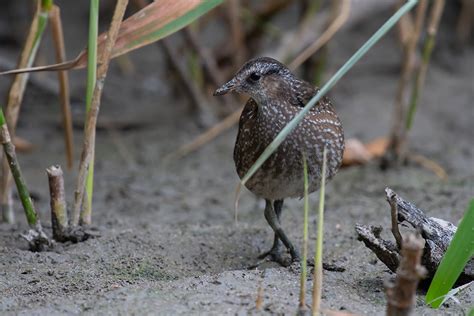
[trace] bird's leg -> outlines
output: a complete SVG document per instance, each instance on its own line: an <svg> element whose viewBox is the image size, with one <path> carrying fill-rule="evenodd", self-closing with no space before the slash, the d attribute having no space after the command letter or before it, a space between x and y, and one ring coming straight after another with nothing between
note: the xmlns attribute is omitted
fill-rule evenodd
<svg viewBox="0 0 474 316"><path fill-rule="evenodd" d="M274 233L274 239L272 247L270 250L264 253L259 256L259 259L263 259L267 257L267 256L271 256L273 260L277 261L281 261L280 260L276 260L277 258L282 256L281 249L281 243L277 233ZM278 223L280 223L280 218L282 210L283 202L283 200L277 200L275 201L274 201L273 205ZM271 206L271 201L266 201L266 206L267 208L269 202Z"/></svg>
<svg viewBox="0 0 474 316"><path fill-rule="evenodd" d="M292 261L299 261L300 257L296 249L291 242L281 227L279 221L276 211L272 204L270 200L266 200L266 205L264 214L267 221L274 231L276 235L283 243L290 252L291 257ZM280 207L279 213L281 211L281 207L284 201L280 200L282 201L277 204L277 207L279 203Z"/></svg>

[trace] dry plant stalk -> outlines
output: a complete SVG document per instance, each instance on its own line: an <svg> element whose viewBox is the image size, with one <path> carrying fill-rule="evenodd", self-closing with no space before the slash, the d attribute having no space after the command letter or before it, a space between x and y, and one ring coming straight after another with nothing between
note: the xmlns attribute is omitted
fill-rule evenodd
<svg viewBox="0 0 474 316"><path fill-rule="evenodd" d="M81 225L91 225L91 210L87 208L81 213L81 206L83 201L87 174L93 155L95 143L96 127L98 115L100 107L100 101L103 89L104 82L106 77L113 47L117 38L118 32L129 0L118 0L107 36L102 56L98 59L104 61L98 66L97 77L97 81L94 90L90 109L87 116L83 147L77 181L73 211L72 225L76 227L81 219Z"/></svg>
<svg viewBox="0 0 474 316"><path fill-rule="evenodd" d="M241 7L240 0L229 0L228 3L228 10L227 10L230 27L231 33L232 45L234 50L232 55L233 59L233 65L241 65L244 61L246 53L246 47L244 41L245 36L242 28L242 24L240 18L240 11Z"/></svg>
<svg viewBox="0 0 474 316"><path fill-rule="evenodd" d="M410 234L404 238L401 252L402 256L395 280L395 282L386 285L387 303L387 316L405 316L410 315L416 300L416 290L420 279L423 278L426 273L425 268L420 264L425 242L424 239L417 235Z"/></svg>
<svg viewBox="0 0 474 316"><path fill-rule="evenodd" d="M398 85L396 94L394 114L393 116L394 120L388 152L395 162L401 162L405 153L403 152L406 133L403 125L405 121L405 104L406 88L408 85L413 73L415 65L417 44L419 39L424 22L427 6L427 0L420 0L418 3L416 14L414 30L410 38L407 42L404 48L404 57L401 74Z"/></svg>
<svg viewBox="0 0 474 316"><path fill-rule="evenodd" d="M60 96L60 100L62 113L64 133L66 150L67 165L68 169L72 169L73 165L73 128L70 104L69 82L68 77L68 72L63 70L64 71L58 71L58 76ZM54 5L50 12L50 20L52 28L51 29L54 41L53 42L55 47L56 61L58 63L66 62L66 55L65 50L63 30L59 6Z"/></svg>
<svg viewBox="0 0 474 316"><path fill-rule="evenodd" d="M427 37L425 41L422 56L422 62L417 72L408 111L405 129L409 130L412 126L417 106L421 98L428 68L432 52L434 48L437 32L445 4L445 0L435 0L433 4L427 29Z"/></svg>
<svg viewBox="0 0 474 316"><path fill-rule="evenodd" d="M50 195L51 217L52 222L53 238L58 241L63 241L67 240L68 220L67 209L66 205L65 196L63 172L59 165L54 165L46 169L48 177Z"/></svg>
<svg viewBox="0 0 474 316"><path fill-rule="evenodd" d="M5 111L5 116L9 126L12 138L14 137L19 113L25 90L29 77L29 73L16 75L9 92L7 104ZM12 186L12 180L7 160L3 158L0 196L2 208L3 218L6 222L13 223L14 219L12 195L11 184ZM38 30L38 24L41 7L40 1L38 1L37 8L26 39L24 48L23 48L17 68L25 68L31 66L35 57L38 47L35 37Z"/></svg>
<svg viewBox="0 0 474 316"><path fill-rule="evenodd" d="M178 54L175 50L170 43L168 39L161 39L161 43L165 53L179 77L184 86L185 91L199 110L203 124L208 125L213 119L209 110L208 102L209 102L203 94L196 82L190 76L182 64Z"/></svg>
<svg viewBox="0 0 474 316"><path fill-rule="evenodd" d="M322 47L328 43L329 41L346 22L348 19L350 14L351 0L340 0L339 9L339 13L337 17L317 40L297 56L289 65L289 69L295 69L298 67L314 54Z"/></svg>

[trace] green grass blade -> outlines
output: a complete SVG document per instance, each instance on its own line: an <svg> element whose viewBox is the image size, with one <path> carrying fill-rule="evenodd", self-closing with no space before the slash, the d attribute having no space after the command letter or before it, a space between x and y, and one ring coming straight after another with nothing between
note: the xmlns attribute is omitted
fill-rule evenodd
<svg viewBox="0 0 474 316"><path fill-rule="evenodd" d="M301 264L300 287L299 310L306 310L305 298L306 288L307 266L308 242L308 224L309 202L309 193L308 172L306 156L303 153L303 163L304 185L304 212L303 235L303 248Z"/></svg>
<svg viewBox="0 0 474 316"><path fill-rule="evenodd" d="M466 212L458 227L456 232L438 268L432 281L425 299L426 303L435 308L439 307L443 301L444 296L448 293L463 270L468 261L474 256L474 198L470 202Z"/></svg>
<svg viewBox="0 0 474 316"><path fill-rule="evenodd" d="M86 114L89 112L91 105L94 89L96 84L97 70L97 60L98 20L99 0L91 0L90 5L89 30L88 41L87 83L86 100ZM86 212L90 213L92 206L94 175L94 158L92 158L89 168L86 183L87 200L83 206L87 211Z"/></svg>
<svg viewBox="0 0 474 316"><path fill-rule="evenodd" d="M327 149L325 145L323 152L323 164L321 174L321 181L319 201L318 214L317 237L314 261L313 293L312 311L312 315L319 315L320 306L322 293L322 279L323 249L324 227L324 217L325 195L325 187L327 163Z"/></svg>
<svg viewBox="0 0 474 316"><path fill-rule="evenodd" d="M241 181L243 185L248 181L268 158L284 140L289 133L293 130L310 110L322 97L326 95L331 88L370 50L374 44L378 42L397 22L400 18L417 4L418 0L409 0L388 20L375 32L372 36L333 76L293 119L288 123L261 155L248 171Z"/></svg>

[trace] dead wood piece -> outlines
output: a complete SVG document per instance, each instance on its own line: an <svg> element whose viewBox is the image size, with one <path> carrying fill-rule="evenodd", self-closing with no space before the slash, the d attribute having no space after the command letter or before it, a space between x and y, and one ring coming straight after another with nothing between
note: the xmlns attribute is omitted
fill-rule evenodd
<svg viewBox="0 0 474 316"><path fill-rule="evenodd" d="M399 264L400 260L397 246L393 242L384 240L380 236L383 228L379 226L368 226L356 224L355 229L358 236L358 240L362 241L370 250L372 250L379 260L383 262L392 272L395 272Z"/></svg>
<svg viewBox="0 0 474 316"><path fill-rule="evenodd" d="M389 283L386 285L387 303L387 316L401 316L410 315L416 300L416 290L420 279L423 278L426 273L426 269L420 264L425 242L421 237L414 234L410 234L403 240L402 251L402 255L400 263L394 283Z"/></svg>
<svg viewBox="0 0 474 316"><path fill-rule="evenodd" d="M422 258L422 263L426 268L428 272L427 277L432 278L456 231L457 227L451 223L441 219L426 216L424 212L413 204L403 199L390 189L386 187L385 191L387 200L392 207L396 206L397 212L396 220L398 225L402 224L406 222L420 233L425 242L424 250ZM373 251L376 255L391 271L395 271L398 264L398 248L393 242L384 240L379 236L383 228L363 225L356 225L355 229L358 235L358 239L364 242L367 247ZM457 283L465 283L474 280L474 257L468 262Z"/></svg>

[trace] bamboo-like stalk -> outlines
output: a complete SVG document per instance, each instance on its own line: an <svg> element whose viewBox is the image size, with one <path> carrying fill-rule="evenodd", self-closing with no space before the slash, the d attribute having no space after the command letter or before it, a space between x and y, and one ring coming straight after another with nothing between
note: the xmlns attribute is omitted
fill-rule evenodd
<svg viewBox="0 0 474 316"><path fill-rule="evenodd" d="M25 182L24 182L19 164L16 156L15 147L12 142L11 138L3 111L0 108L0 141L2 144L6 158L14 179L17 186L19 196L24 209L28 224L32 228L36 228L38 225L41 226L37 213L34 207Z"/></svg>
<svg viewBox="0 0 474 316"><path fill-rule="evenodd" d="M243 186L255 173L284 140L289 133L295 128L304 117L319 100L328 93L328 92L353 66L357 62L370 50L372 46L380 40L396 23L404 14L410 10L417 4L418 0L410 0L404 5L375 32L375 33L329 80L309 102L305 106L282 130L264 151L246 174L241 181Z"/></svg>
<svg viewBox="0 0 474 316"><path fill-rule="evenodd" d="M118 33L128 2L128 0L118 0L108 33L103 54L100 59L104 61L99 66L97 72L97 79L92 99L91 106L87 114L86 126L84 136L84 140L75 194L72 223L75 226L79 224L79 218L82 224L87 225L91 223L91 209L84 209L81 213L81 206L85 194L86 176L93 160L97 119L100 107L100 101L103 89L104 82L106 77L110 60L112 49L115 43ZM86 190L87 195L90 193ZM89 201L90 197L86 200Z"/></svg>
<svg viewBox="0 0 474 316"><path fill-rule="evenodd" d="M94 92L96 87L97 77L97 50L98 28L98 22L99 0L91 0L90 3L89 30L88 38L87 63L87 79L86 102L86 115L88 115L92 105ZM83 214L89 214L86 219L86 223L90 224L90 215L92 211L93 186L94 182L95 138L95 134L93 141L92 139L91 159L88 169L86 184L87 197L82 205L83 210L82 211ZM87 124L84 128L87 129ZM73 222L76 221L75 217Z"/></svg>
<svg viewBox="0 0 474 316"><path fill-rule="evenodd" d="M31 67L35 59L41 39L47 24L49 11L52 6L52 0L38 0L36 12L29 30L20 58L17 68L26 68ZM7 104L5 111L5 116L9 126L11 137L14 137L15 133L21 105L23 99L26 86L29 78L29 73L16 75L9 92ZM0 193L3 217L6 221L11 223L14 221L14 217L11 194L12 177L10 173L8 164L6 159L3 159L2 170L2 175Z"/></svg>
<svg viewBox="0 0 474 316"><path fill-rule="evenodd" d="M422 94L426 78L428 68L433 49L434 49L437 32L445 4L445 0L435 0L430 13L430 18L427 30L427 38L425 39L422 57L422 62L416 75L416 78L412 92L409 109L407 114L406 123L406 129L410 130L413 124L414 117L417 109L417 106Z"/></svg>
<svg viewBox="0 0 474 316"><path fill-rule="evenodd" d="M304 212L303 235L303 247L301 264L300 285L299 306L298 310L298 314L303 315L307 312L306 299L305 301L306 291L307 263L308 249L308 224L309 202L309 195L308 172L306 156L303 153L303 162L304 184Z"/></svg>
<svg viewBox="0 0 474 316"><path fill-rule="evenodd" d="M53 166L46 169L49 184L50 196L51 217L52 221L53 238L58 241L64 241L68 239L66 235L68 227L68 217L65 198L65 191L64 186L63 171L59 165Z"/></svg>
<svg viewBox="0 0 474 316"><path fill-rule="evenodd" d="M66 151L67 165L68 169L73 168L73 128L70 104L69 83L67 71L58 71L58 76L60 95L60 100L62 113L64 133ZM54 5L50 12L51 29L54 41L56 58L57 63L61 63L66 61L66 56L62 23L59 6Z"/></svg>
<svg viewBox="0 0 474 316"><path fill-rule="evenodd" d="M400 77L397 88L393 118L394 118L389 149L387 154L394 158L394 162L401 162L405 155L405 130L403 124L405 120L405 101L406 91L414 70L416 55L416 49L425 18L427 6L427 0L419 0L415 20L414 30L404 48L404 58Z"/></svg>
<svg viewBox="0 0 474 316"><path fill-rule="evenodd" d="M17 188L18 194L20 198L30 229L27 235L22 235L29 243L31 250L41 250L45 245L50 246L51 242L47 236L43 231L39 217L35 209L26 184L24 180L16 154L15 147L12 142L10 134L7 126L5 117L2 110L0 108L0 142L3 147L5 156L8 161L8 164Z"/></svg>
<svg viewBox="0 0 474 316"><path fill-rule="evenodd" d="M327 150L326 145L323 150L323 164L321 174L321 182L319 199L317 237L314 261L313 288L312 299L312 315L319 315L321 301L322 287L322 258L323 254L324 222L325 189L326 174L327 164Z"/></svg>

